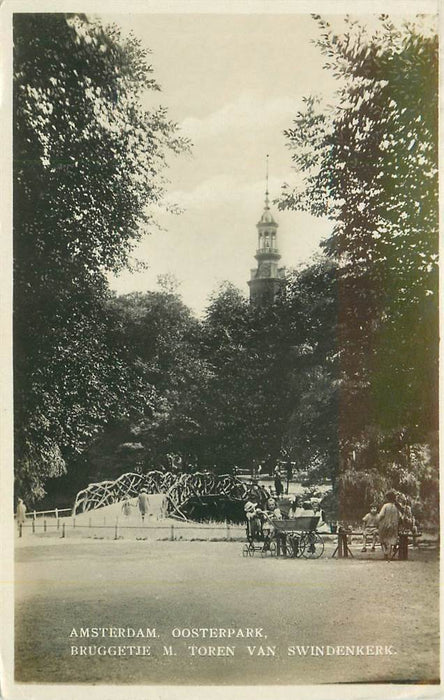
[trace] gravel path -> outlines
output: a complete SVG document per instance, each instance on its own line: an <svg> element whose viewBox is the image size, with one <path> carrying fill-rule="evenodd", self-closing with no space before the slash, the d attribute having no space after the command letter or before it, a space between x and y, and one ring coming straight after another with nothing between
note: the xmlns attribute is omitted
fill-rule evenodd
<svg viewBox="0 0 444 700"><path fill-rule="evenodd" d="M319 561L241 557L241 543L223 542L77 541L73 547L69 540L56 547L42 543L37 547L22 542L16 553L16 658L17 680L24 682L167 684L307 684L351 682L436 682L439 671L438 623L438 567L435 552L415 552L415 559L407 562L355 559L331 560L329 548ZM156 638L77 638L81 628L108 627L156 630ZM173 636L191 628L262 630L257 637L214 638ZM149 654L112 656L107 651L116 646L150 647ZM80 646L89 649L106 648L106 655L80 655Z"/></svg>

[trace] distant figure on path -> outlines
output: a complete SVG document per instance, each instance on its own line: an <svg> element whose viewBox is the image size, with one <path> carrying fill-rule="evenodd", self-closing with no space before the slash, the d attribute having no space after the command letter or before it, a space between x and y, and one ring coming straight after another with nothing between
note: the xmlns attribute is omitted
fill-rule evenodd
<svg viewBox="0 0 444 700"><path fill-rule="evenodd" d="M122 514L126 517L130 516L131 510L131 504L130 500L128 496L126 496L122 504Z"/></svg>
<svg viewBox="0 0 444 700"><path fill-rule="evenodd" d="M396 505L396 497L394 491L389 491L385 497L386 501L382 507L378 515L378 527L380 540L384 553L384 557L387 561L391 561L394 553L394 549L398 538L398 531L400 516L399 511Z"/></svg>
<svg viewBox="0 0 444 700"><path fill-rule="evenodd" d="M293 474L292 464L289 460L286 465L286 493L288 496L290 482L292 478Z"/></svg>
<svg viewBox="0 0 444 700"><path fill-rule="evenodd" d="M19 527L25 523L26 513L27 509L26 506L21 498L20 499L19 497L17 506L16 515L17 523Z"/></svg>
<svg viewBox="0 0 444 700"><path fill-rule="evenodd" d="M274 475L275 473L274 483L276 495L277 499L279 499L283 493L284 490L281 478L279 471L275 469Z"/></svg>
<svg viewBox="0 0 444 700"><path fill-rule="evenodd" d="M149 509L149 500L146 489L142 489L139 494L138 499L138 503L139 509L142 519L143 522L146 514L147 516Z"/></svg>

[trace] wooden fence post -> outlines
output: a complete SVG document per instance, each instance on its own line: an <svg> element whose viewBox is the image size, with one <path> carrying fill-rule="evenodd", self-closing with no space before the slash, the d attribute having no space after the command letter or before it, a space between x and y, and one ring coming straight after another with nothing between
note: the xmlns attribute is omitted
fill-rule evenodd
<svg viewBox="0 0 444 700"><path fill-rule="evenodd" d="M171 528L170 540L173 541L174 539L174 526L172 523Z"/></svg>
<svg viewBox="0 0 444 700"><path fill-rule="evenodd" d="M67 523L63 522L62 529L62 538L65 538L65 530L66 524Z"/></svg>
<svg viewBox="0 0 444 700"><path fill-rule="evenodd" d="M399 534L399 549L398 556L399 560L408 560L408 534Z"/></svg>
<svg viewBox="0 0 444 700"><path fill-rule="evenodd" d="M19 523L19 536L21 539L22 535L23 525L22 523Z"/></svg>
<svg viewBox="0 0 444 700"><path fill-rule="evenodd" d="M342 535L343 533L339 531L337 537L338 535L338 540L337 553L338 559L343 557L343 537Z"/></svg>

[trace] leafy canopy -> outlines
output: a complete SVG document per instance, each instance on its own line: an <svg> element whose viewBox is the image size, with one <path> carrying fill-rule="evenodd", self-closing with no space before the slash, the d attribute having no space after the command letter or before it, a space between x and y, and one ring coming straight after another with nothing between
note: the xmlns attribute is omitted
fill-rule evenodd
<svg viewBox="0 0 444 700"><path fill-rule="evenodd" d="M348 17L344 33L335 33L327 21L315 16L322 33L317 45L329 61L324 66L339 80L335 103L329 106L314 97L306 98L305 106L285 133L295 167L303 176L303 185L298 188L284 187L280 203L281 208L308 210L316 216L327 215L333 220L332 234L324 244L325 252L339 263L338 279L340 356L343 375L342 406L345 413L343 423L350 436L357 433L369 423L378 423L385 428L408 429L417 439L436 427L437 344L438 310L438 184L437 140L438 94L438 40L429 18L397 28L387 16L382 15L378 30L372 34Z"/></svg>
<svg viewBox="0 0 444 700"><path fill-rule="evenodd" d="M124 40L116 26L105 28L81 15L45 14L14 15L14 311L16 438L16 465L20 488L41 495L43 479L61 471L69 453L81 451L101 426L117 414L140 409L141 392L149 402L149 389L142 390L142 373L127 363L127 348L118 335L118 322L106 303L109 294L105 275L109 271L117 272L127 265L136 242L155 222L154 212L162 202L168 153L177 154L187 146L164 109L153 102L159 88L152 75L147 53L133 36Z"/></svg>

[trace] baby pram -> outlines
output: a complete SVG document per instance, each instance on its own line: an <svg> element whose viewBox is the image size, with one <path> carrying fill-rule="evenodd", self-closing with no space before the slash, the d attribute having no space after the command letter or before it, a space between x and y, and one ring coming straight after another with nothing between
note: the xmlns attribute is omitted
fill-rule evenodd
<svg viewBox="0 0 444 700"><path fill-rule="evenodd" d="M316 530L319 520L319 516L301 516L290 519L272 520L274 531L273 537L276 542L276 554L291 557L301 557L315 559L321 557L324 551L324 542L321 536Z"/></svg>

